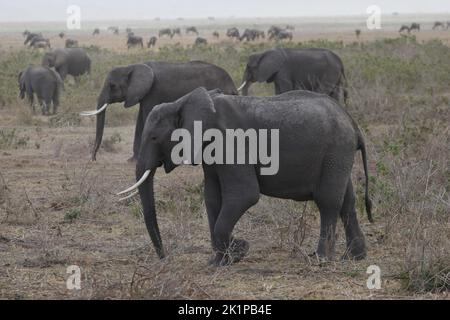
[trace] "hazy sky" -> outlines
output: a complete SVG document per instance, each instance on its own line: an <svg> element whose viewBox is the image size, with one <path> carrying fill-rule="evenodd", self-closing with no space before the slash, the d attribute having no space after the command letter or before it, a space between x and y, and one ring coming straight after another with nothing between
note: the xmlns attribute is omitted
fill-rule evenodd
<svg viewBox="0 0 450 320"><path fill-rule="evenodd" d="M91 20L135 20L152 19L156 17L165 18L201 18L210 16L219 17L264 17L350 15L356 15L365 14L368 6L374 4L379 6L384 13L389 14L393 12L408 13L450 13L450 0L186 0L89 0L0 0L0 21L63 21L67 18L66 10L69 5L76 5L81 8L82 19Z"/></svg>

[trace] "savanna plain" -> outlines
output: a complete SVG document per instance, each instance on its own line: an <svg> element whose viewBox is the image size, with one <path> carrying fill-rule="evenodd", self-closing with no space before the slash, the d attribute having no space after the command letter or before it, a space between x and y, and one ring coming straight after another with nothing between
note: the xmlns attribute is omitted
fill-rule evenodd
<svg viewBox="0 0 450 320"><path fill-rule="evenodd" d="M219 19L215 20L87 23L79 30L65 30L65 23L0 24L0 298L7 299L392 299L450 299L450 29L432 30L434 20L450 17L416 16L388 17L381 30L367 31L364 18ZM131 155L137 108L124 109L120 104L108 108L104 141L96 162L89 161L95 135L95 119L79 117L80 111L94 109L106 74L112 67L154 60L180 61L203 60L225 68L239 87L248 55L275 46L298 48L318 47L331 49L341 57L345 65L349 90L348 111L364 132L368 150L370 177L370 192L374 205L375 224L369 223L364 210L364 173L359 155L355 160L353 178L358 200L358 216L369 248L366 260L321 262L309 255L314 252L319 231L319 215L315 205L264 197L244 215L234 234L249 241L251 250L241 263L219 269L206 266L212 253L202 191L203 175L200 167L183 166L168 175L158 169L155 179L156 206L163 240L169 256L161 261L157 258L144 225L139 198L120 203L115 193L135 182L134 165L126 162ZM62 30L86 49L92 60L92 71L77 82L67 78L58 114L53 116L33 114L26 102L18 98L17 74L29 64L40 65L44 51L24 48L22 33L26 29L41 32L51 39L53 49L65 45L57 35ZM127 25L146 40L163 27L195 25L208 44L194 47L195 36L185 34L160 40L154 49L126 48L126 38L123 31L118 36L106 31L106 26L115 24L124 30ZM289 23L295 26L293 41L281 42L258 40L250 44L227 39L225 33L228 27L268 29L271 24L284 25ZM81 268L81 290L68 290L66 268L74 264ZM381 290L368 290L366 268L376 264L381 270ZM421 22L422 31L401 36L398 32L400 25L414 21ZM254 84L251 89L252 95L272 95L273 87L267 84ZM345 234L340 223L337 238L337 254L345 251ZM99 36L91 36L95 27L102 28ZM218 40L211 35L216 29L221 34ZM354 29L362 30L358 38Z"/></svg>

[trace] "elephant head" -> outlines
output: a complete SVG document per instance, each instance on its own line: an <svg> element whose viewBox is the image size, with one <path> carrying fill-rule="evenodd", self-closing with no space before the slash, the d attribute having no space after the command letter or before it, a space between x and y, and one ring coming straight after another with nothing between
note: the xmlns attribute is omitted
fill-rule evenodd
<svg viewBox="0 0 450 320"><path fill-rule="evenodd" d="M55 67L56 64L57 66L57 56L55 52L46 52L42 60L42 66L52 68L50 67Z"/></svg>
<svg viewBox="0 0 450 320"><path fill-rule="evenodd" d="M158 167L163 166L167 174L176 168L178 164L173 162L171 155L173 147L179 142L171 141L171 136L175 129L185 129L190 132L192 140L194 137L194 121L202 121L202 125L205 130L213 127L217 127L216 121L214 104L209 93L203 88L198 88L187 95L172 103L167 103L156 106L150 113L146 120L143 132L141 146L136 168L136 177L138 181L134 186L120 193L120 195L139 189L139 192L142 204L146 226L158 256L162 259L165 255L157 221L154 197L153 177ZM123 199L127 199L137 194L136 192ZM195 156L192 149L191 160Z"/></svg>
<svg viewBox="0 0 450 320"><path fill-rule="evenodd" d="M105 112L108 105L115 103L124 102L124 107L129 108L139 103L151 90L154 80L154 72L150 66L143 64L137 64L129 66L114 68L107 76L97 101L97 110L93 111L84 112L80 115L89 116L97 115L96 135L96 139L92 156L92 160L96 160L96 154L101 144L105 122Z"/></svg>
<svg viewBox="0 0 450 320"><path fill-rule="evenodd" d="M248 95L248 89L252 83L257 82L272 82L274 78L283 65L286 59L285 55L283 51L279 49L273 49L260 53L254 54L249 57L247 65L244 74L243 79L243 83L238 90L242 92L243 95Z"/></svg>

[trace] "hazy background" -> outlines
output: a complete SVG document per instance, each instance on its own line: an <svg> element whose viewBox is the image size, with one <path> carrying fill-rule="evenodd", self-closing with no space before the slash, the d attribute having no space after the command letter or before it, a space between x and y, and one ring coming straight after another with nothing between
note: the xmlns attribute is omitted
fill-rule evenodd
<svg viewBox="0 0 450 320"><path fill-rule="evenodd" d="M0 22L49 21L64 21L67 16L66 10L69 5L76 5L80 7L83 20L141 20L159 18L164 19L216 17L220 18L237 17L278 17L311 16L358 15L365 15L367 7L371 5L378 5L384 14L391 15L394 11L401 14L414 13L433 13L444 14L450 12L450 0L344 0L340 1L330 0L280 0L276 1L246 0L192 0L188 1L172 0L159 1L137 0L32 0L0 0Z"/></svg>

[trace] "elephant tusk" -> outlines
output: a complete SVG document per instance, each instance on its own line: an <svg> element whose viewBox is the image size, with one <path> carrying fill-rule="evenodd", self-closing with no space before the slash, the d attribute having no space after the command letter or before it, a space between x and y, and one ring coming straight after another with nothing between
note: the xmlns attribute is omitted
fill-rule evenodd
<svg viewBox="0 0 450 320"><path fill-rule="evenodd" d="M134 197L139 194L139 191L136 191L134 192L128 196L124 197L125 198L120 198L119 201L120 202L127 200Z"/></svg>
<svg viewBox="0 0 450 320"><path fill-rule="evenodd" d="M92 111L85 111L80 113L81 116L93 116L98 114L102 112L107 108L108 104L104 104L100 109Z"/></svg>
<svg viewBox="0 0 450 320"><path fill-rule="evenodd" d="M243 81L245 82L236 90L238 91L242 91L243 88L247 85L247 81Z"/></svg>
<svg viewBox="0 0 450 320"><path fill-rule="evenodd" d="M135 190L142 184L143 184L150 174L151 172L151 170L147 170L143 175L139 181L136 184L129 188L117 194L117 196L119 196Z"/></svg>

